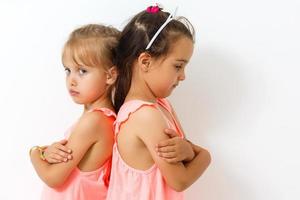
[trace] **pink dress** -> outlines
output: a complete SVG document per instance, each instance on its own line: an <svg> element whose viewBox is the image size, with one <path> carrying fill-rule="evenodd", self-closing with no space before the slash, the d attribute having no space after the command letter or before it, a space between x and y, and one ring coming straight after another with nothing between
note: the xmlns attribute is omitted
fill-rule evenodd
<svg viewBox="0 0 300 200"><path fill-rule="evenodd" d="M42 193L42 200L98 200L102 200L106 199L108 185L110 173L111 163L111 159L107 160L101 167L96 170L87 172L83 172L77 167L73 170L68 178L65 183L61 186L57 188L51 188L45 185ZM109 120L115 121L116 115L112 110L105 108L98 108L100 109L95 109L89 112L95 111L99 111L105 115L111 119ZM71 132L72 126L67 133L66 136L67 138Z"/></svg>
<svg viewBox="0 0 300 200"><path fill-rule="evenodd" d="M117 142L115 142L113 149L113 153L111 174L108 192L107 195L107 200L183 200L183 192L177 192L167 185L157 165L155 164L148 169L144 170L135 169L127 164L125 162L118 151ZM175 129L183 138L183 134L180 129L178 124L172 114L170 104L164 99L157 99L157 103L153 103L139 100L132 100L125 103L121 107L116 119L115 124L115 137L117 137L120 127L129 118L131 113L133 113L143 106L152 106L158 109L162 112L158 107L158 104L162 106L169 111L173 119L172 123L163 115L166 119L168 123L170 128Z"/></svg>

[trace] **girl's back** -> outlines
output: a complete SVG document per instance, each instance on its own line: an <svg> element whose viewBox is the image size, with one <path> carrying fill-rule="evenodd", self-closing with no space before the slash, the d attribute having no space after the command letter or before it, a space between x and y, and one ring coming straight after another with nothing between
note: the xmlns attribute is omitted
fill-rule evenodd
<svg viewBox="0 0 300 200"><path fill-rule="evenodd" d="M139 134L144 134L138 131L140 124L136 124L135 118L140 118L140 115L147 113L149 109L159 115L167 127L175 129L183 136L174 118L170 121L165 117L161 110L161 106L171 114L170 106L166 100L162 99L158 99L157 103L146 102L139 100L132 100L125 103L121 108L115 123L116 142L113 149L113 165L112 167L110 184L107 199L113 200L122 199L131 199L135 200L142 199L183 199L183 193L177 192L167 185L160 170L153 160L152 156L147 147L139 138ZM155 131L154 126L152 131Z"/></svg>
<svg viewBox="0 0 300 200"><path fill-rule="evenodd" d="M188 21L182 22L174 18L172 14L163 11L157 6L151 6L135 15L123 30L116 51L116 65L119 71L114 99L115 106L118 113L115 126L116 141L114 145L110 186L108 192L108 200L134 199L152 200L183 199L183 191L191 185L204 172L210 161L209 153L204 149L181 138L183 134L171 107L164 98L168 97L180 82L185 79L185 68L192 56L194 45L193 31L190 30ZM174 145L167 145L162 148L158 145L162 142L170 140L175 140L179 142ZM167 128L173 129L174 139L169 137L165 132ZM176 144L180 144L185 156L177 156L181 152L173 151L179 148Z"/></svg>
<svg viewBox="0 0 300 200"><path fill-rule="evenodd" d="M110 155L109 151L114 138L112 128L115 118L115 114L112 110L105 108L97 108L83 115L75 125L70 128L66 134L66 139L70 139L70 137L78 137L73 135L78 133L76 131L77 126L85 120L84 118L94 119L89 121L90 126L95 127L98 129L103 129L107 131L96 134L86 134L86 137L95 137L96 141L89 149L77 166L72 171L68 177L61 186L53 188L45 185L43 190L42 197L43 200L53 200L80 199L84 200L89 199L105 199L107 191L110 172L111 164L111 157L105 158L102 154ZM105 136L101 133L107 134Z"/></svg>

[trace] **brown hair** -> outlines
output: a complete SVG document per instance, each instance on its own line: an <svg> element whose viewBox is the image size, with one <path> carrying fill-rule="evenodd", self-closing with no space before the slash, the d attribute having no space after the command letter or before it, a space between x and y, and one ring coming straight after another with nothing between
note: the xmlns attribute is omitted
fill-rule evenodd
<svg viewBox="0 0 300 200"><path fill-rule="evenodd" d="M125 27L121 33L120 39L116 49L116 64L119 74L116 83L116 90L114 100L116 110L117 112L123 103L131 85L132 71L134 61L138 58L141 53L146 52L152 56L158 58L162 56L166 56L169 52L171 45L175 43L179 38L184 36L190 39L194 42L194 30L192 25L186 18L182 17L177 18L170 21L159 34L150 48L146 50L146 47L151 39L157 31L166 20L170 14L161 10L156 13L148 13L147 11L143 11L134 16L131 20Z"/></svg>

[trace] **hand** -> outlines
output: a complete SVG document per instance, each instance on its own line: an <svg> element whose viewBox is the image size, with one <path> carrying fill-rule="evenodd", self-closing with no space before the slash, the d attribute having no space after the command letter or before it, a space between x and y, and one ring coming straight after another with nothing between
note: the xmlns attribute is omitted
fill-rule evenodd
<svg viewBox="0 0 300 200"><path fill-rule="evenodd" d="M165 133L170 136L170 139L165 140L156 145L156 151L160 157L161 157L170 163L182 162L183 161L188 162L192 160L194 158L195 154L191 143L186 140L179 137L177 133L174 130L170 129L165 129Z"/></svg>
<svg viewBox="0 0 300 200"><path fill-rule="evenodd" d="M65 146L64 145L68 142L65 139L58 142L55 142L51 145L47 147L44 151L44 156L47 162L51 164L59 163L63 162L67 162L67 161L72 159L72 154L71 156L72 151Z"/></svg>

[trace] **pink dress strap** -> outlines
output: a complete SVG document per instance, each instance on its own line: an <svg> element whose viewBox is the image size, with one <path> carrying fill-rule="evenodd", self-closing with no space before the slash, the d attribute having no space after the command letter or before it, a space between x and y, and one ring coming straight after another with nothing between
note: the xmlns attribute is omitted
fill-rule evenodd
<svg viewBox="0 0 300 200"><path fill-rule="evenodd" d="M153 103L140 100L132 100L125 103L121 107L119 111L116 119L114 129L115 127L115 134L118 134L119 130L121 125L127 121L131 114L135 112L139 109L144 106L151 106L155 107L155 104Z"/></svg>
<svg viewBox="0 0 300 200"><path fill-rule="evenodd" d="M170 121L163 113L163 115L169 123L169 127L172 128L177 131L177 132L181 138L184 138L184 134L180 127L179 123L176 119L173 113L173 110L171 105L168 101L167 99L157 99L157 103L161 106L168 111L171 116L172 120L170 123Z"/></svg>
<svg viewBox="0 0 300 200"><path fill-rule="evenodd" d="M169 127L169 128L173 129L178 132L179 136L183 138L185 136L180 128L180 127L173 114L172 108L168 100L164 99L157 99L156 103L139 100L132 100L125 103L124 104L120 109L116 120L114 128L115 128L115 133L118 134L121 125L127 121L131 114L135 112L144 106L150 106L154 107L159 110L162 114L163 117L166 121ZM159 107L159 105L161 106L168 111L172 118L172 121L170 121Z"/></svg>
<svg viewBox="0 0 300 200"><path fill-rule="evenodd" d="M102 107L100 108L96 108L89 111L89 112L100 111L101 112L108 117L113 117L115 120L116 116L115 112L108 108Z"/></svg>

